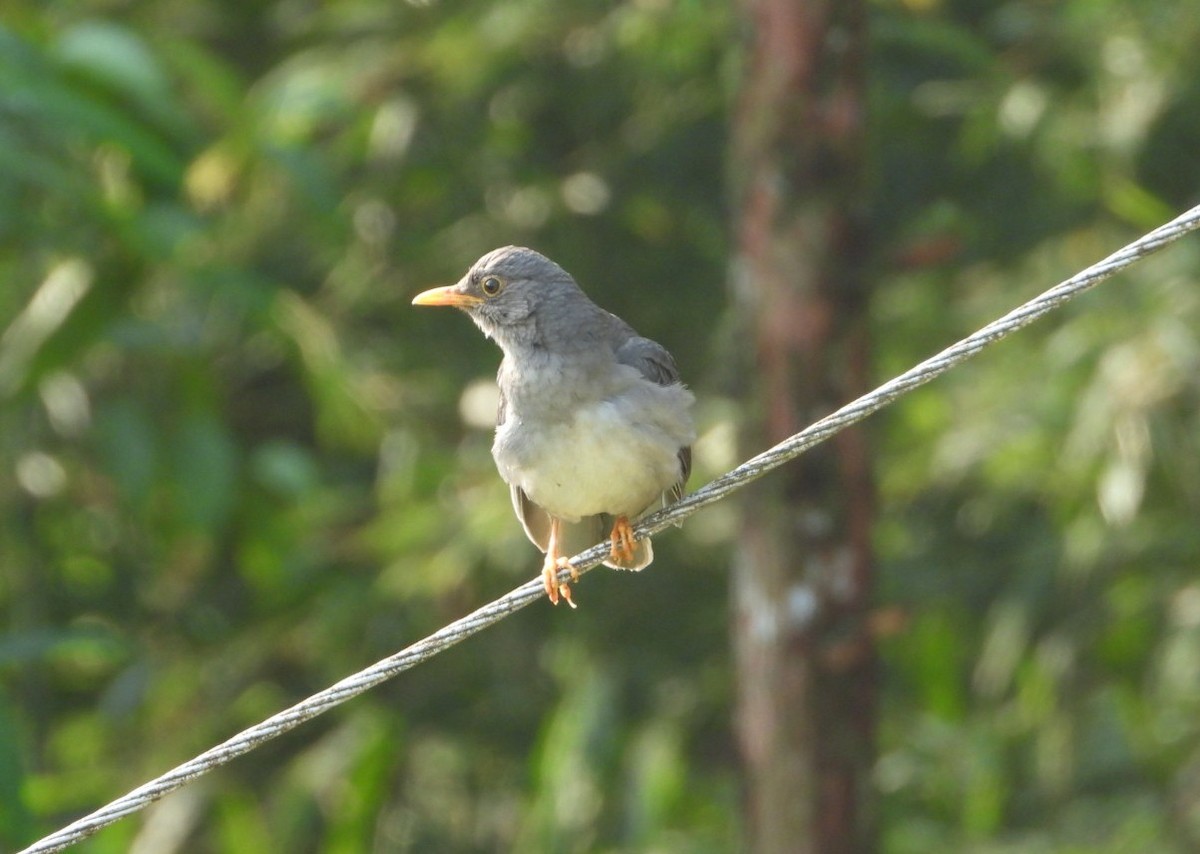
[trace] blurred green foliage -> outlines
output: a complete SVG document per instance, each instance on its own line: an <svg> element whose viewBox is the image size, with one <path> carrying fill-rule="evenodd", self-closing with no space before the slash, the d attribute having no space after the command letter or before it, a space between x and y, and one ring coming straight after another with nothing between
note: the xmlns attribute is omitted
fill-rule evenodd
<svg viewBox="0 0 1200 854"><path fill-rule="evenodd" d="M740 23L730 5L702 0L461 2L146 0L8 0L0 30L0 681L0 848L24 844L250 724L427 633L534 574L539 560L515 523L488 453L487 386L498 356L463 317L409 310L414 291L455 277L483 251L509 241L534 245L570 268L597 299L672 349L702 398L696 484L730 466L735 407L725 286L730 221L723 190L728 112L737 84ZM1197 246L1189 240L898 404L873 423L879 485L880 607L904 617L887 640L878 779L885 851L1188 851L1200 845L1200 299ZM730 851L739 847L738 774L729 728L731 682L724 569L737 515L722 505L662 540L654 568L636 577L596 572L579 588L580 611L534 607L83 844L88 851ZM871 170L876 371L882 380L1197 200L1198 20L1187 2L879 1L872 4Z"/></svg>

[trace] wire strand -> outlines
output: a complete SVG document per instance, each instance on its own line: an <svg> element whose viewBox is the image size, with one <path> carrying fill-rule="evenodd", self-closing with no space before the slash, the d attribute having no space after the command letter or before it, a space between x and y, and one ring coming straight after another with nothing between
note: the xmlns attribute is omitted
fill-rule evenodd
<svg viewBox="0 0 1200 854"><path fill-rule="evenodd" d="M1029 301L1000 318L737 467L666 508L647 517L635 526L635 536L645 537L680 521L789 461L838 432L854 424L1051 311L1118 272L1200 227L1199 205ZM44 854L64 849L125 816L138 811L194 779L428 659L544 596L541 578L530 581L429 636L270 717L25 848L20 854ZM582 575L608 555L608 543L600 543L571 558ZM569 573L564 570L559 579L566 581Z"/></svg>

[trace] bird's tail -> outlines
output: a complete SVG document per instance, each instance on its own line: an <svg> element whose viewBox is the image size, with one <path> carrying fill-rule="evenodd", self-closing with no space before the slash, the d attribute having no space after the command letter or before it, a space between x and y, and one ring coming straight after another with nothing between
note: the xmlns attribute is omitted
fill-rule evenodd
<svg viewBox="0 0 1200 854"><path fill-rule="evenodd" d="M639 571L651 563L653 559L653 549L649 539L636 540L631 560L612 560L610 554L610 560L603 561L605 566L616 569Z"/></svg>

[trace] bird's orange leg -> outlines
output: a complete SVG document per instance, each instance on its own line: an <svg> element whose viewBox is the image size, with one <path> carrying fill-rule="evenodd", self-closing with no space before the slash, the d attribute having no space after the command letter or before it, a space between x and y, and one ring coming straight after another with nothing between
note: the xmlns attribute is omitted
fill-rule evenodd
<svg viewBox="0 0 1200 854"><path fill-rule="evenodd" d="M546 592L552 604L557 605L561 597L573 608L577 607L573 601L570 587L568 583L559 583L557 579L559 569L570 569L572 580L578 580L578 570L570 562L568 558L560 554L559 536L560 520L552 517L549 540L542 571L542 578Z"/></svg>
<svg viewBox="0 0 1200 854"><path fill-rule="evenodd" d="M610 538L610 555L614 562L622 565L631 564L635 556L636 544L632 529L627 516L619 516L615 521Z"/></svg>

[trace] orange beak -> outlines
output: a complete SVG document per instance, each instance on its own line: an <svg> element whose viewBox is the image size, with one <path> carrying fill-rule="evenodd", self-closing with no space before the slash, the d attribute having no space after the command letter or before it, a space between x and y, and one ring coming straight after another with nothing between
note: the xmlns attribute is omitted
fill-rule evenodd
<svg viewBox="0 0 1200 854"><path fill-rule="evenodd" d="M484 301L481 297L467 293L461 284L430 289L418 294L411 302L415 305L438 306L449 306L466 309L479 304Z"/></svg>

